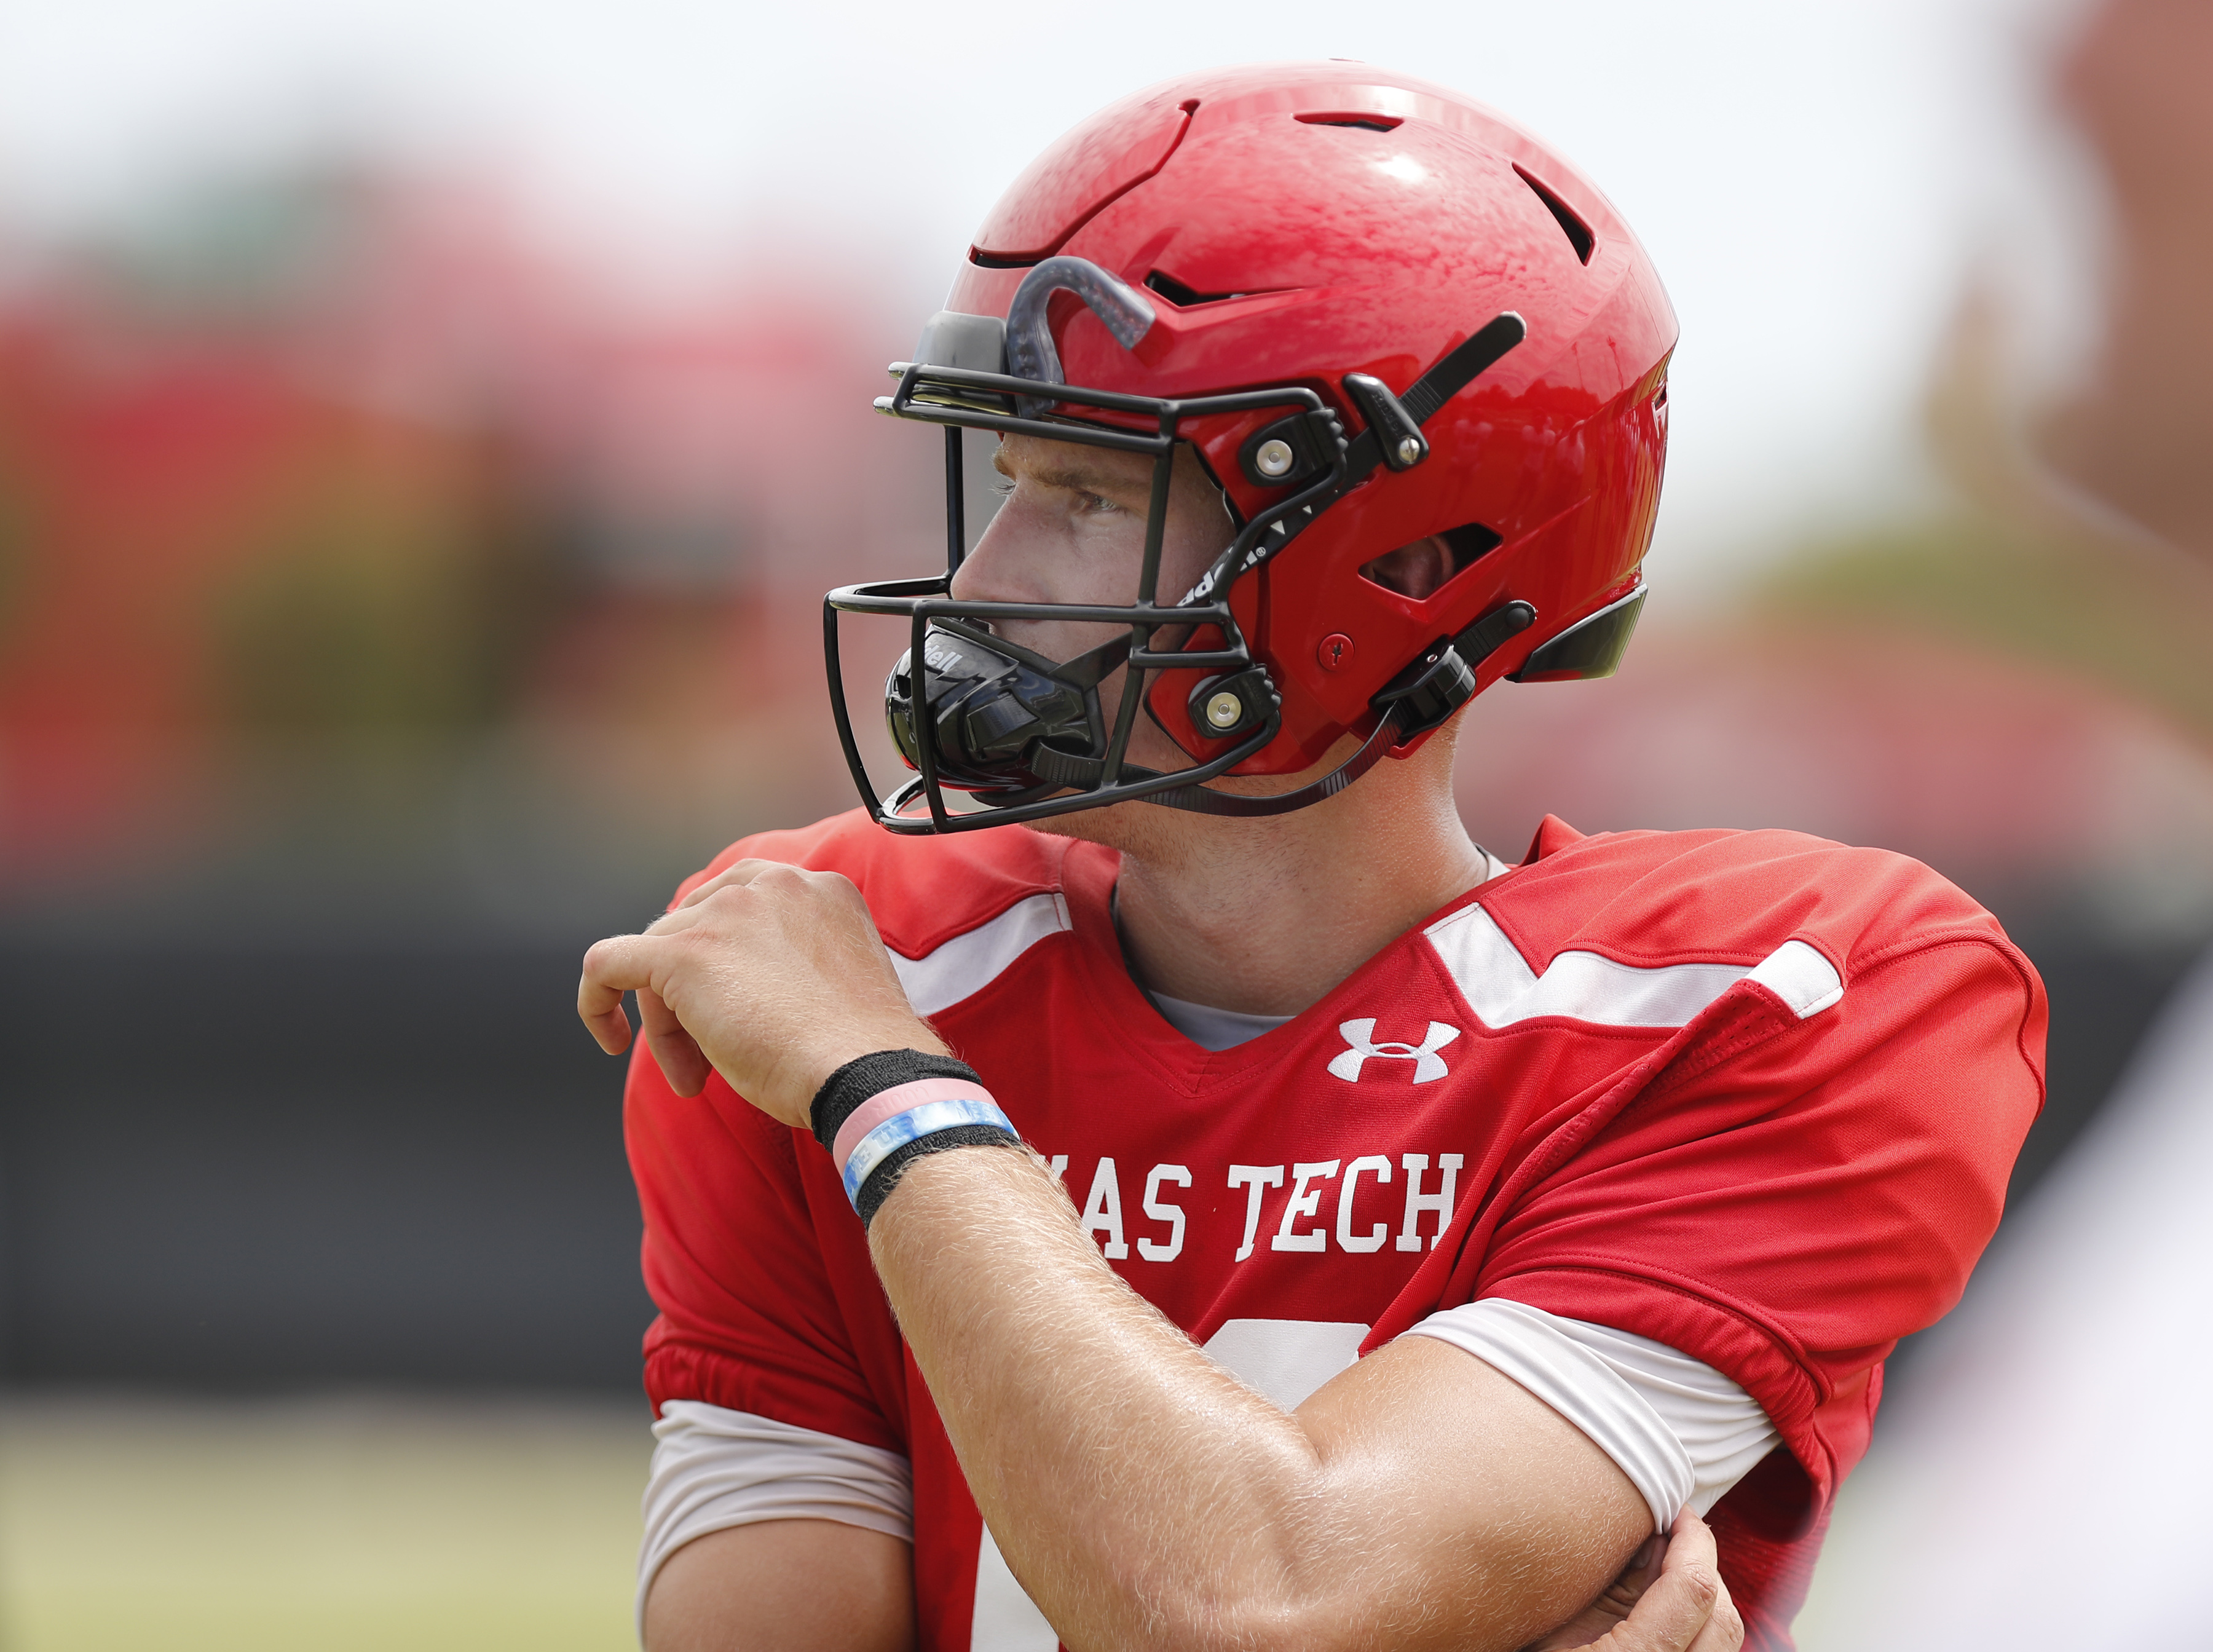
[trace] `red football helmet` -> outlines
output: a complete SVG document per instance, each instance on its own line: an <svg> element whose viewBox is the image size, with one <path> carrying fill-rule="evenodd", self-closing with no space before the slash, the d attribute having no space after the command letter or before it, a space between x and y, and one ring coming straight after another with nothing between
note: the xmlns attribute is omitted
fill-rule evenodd
<svg viewBox="0 0 2213 1652"><path fill-rule="evenodd" d="M1614 669L1645 595L1639 572L1661 491L1673 314L1655 271L1625 224L1584 175L1524 130L1457 92L1354 63L1232 68L1165 83L1108 107L1061 138L1018 179L989 217L884 411L947 426L949 568L941 577L839 588L825 600L831 692L849 765L875 818L899 832L963 830L1138 799L1214 814L1274 814L1329 796L1389 752L1405 753L1490 682L1586 679ZM964 544L959 432L965 426L1151 454L1156 478L1142 588L1126 607L957 601L947 594ZM886 690L893 739L918 775L880 802L855 746L837 657L839 612L898 614L912 643ZM1237 519L1236 539L1189 593L1154 590L1175 445L1194 448ZM1126 631L1070 661L1047 660L994 633L990 621L1028 617L1113 622ZM1417 600L1363 574L1381 556L1442 535L1455 571ZM1299 772L1351 732L1362 748L1325 780L1270 798L1212 790L1215 777ZM1140 704L1192 761L1165 773L1122 760ZM1118 670L1130 674L1113 728L1100 713L1098 686Z"/></svg>

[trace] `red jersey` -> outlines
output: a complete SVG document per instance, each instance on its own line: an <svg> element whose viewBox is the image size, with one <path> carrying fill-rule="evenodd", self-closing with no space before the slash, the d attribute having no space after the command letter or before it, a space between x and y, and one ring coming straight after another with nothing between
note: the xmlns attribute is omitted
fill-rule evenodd
<svg viewBox="0 0 2213 1652"><path fill-rule="evenodd" d="M1303 1014L1247 1043L1210 1053L1171 1028L1128 975L1112 921L1113 850L1015 828L947 838L895 838L856 814L735 844L700 877L748 856L844 872L863 890L911 999L1060 1174L1113 1269L1225 1364L1257 1340L1323 1375L1441 1309L1491 1295L1655 1338L1716 1369L1759 1401L1784 1442L1712 1510L1723 1571L1755 1647L1786 1647L1836 1486L1864 1451L1891 1346L1949 1309L1997 1222L2013 1156L2041 1103L2045 998L2036 975L1987 912L1917 862L1782 832L1580 834L1548 818L1524 864L1482 885L1386 947ZM916 1600L923 1652L968 1649L980 1565L999 1567L925 1386L903 1345L832 1159L808 1135L771 1122L713 1078L699 1100L674 1097L643 1047L631 1069L625 1129L645 1217L644 1277L661 1314L645 1339L651 1399L695 1399L906 1454L913 1466Z"/></svg>

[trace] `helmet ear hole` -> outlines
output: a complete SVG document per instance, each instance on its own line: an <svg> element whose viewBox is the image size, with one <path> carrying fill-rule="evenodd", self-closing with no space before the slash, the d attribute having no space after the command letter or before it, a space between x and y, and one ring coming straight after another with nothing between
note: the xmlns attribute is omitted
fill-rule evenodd
<svg viewBox="0 0 2213 1652"><path fill-rule="evenodd" d="M1470 522L1446 531L1442 536L1453 552L1455 576L1502 543L1502 535L1481 522Z"/></svg>
<svg viewBox="0 0 2213 1652"><path fill-rule="evenodd" d="M1363 565L1359 571L1362 578L1412 600L1425 600L1448 582L1454 572L1451 552L1442 535L1431 535L1393 551Z"/></svg>
<svg viewBox="0 0 2213 1652"><path fill-rule="evenodd" d="M1481 523L1468 523L1398 549L1359 568L1360 577L1413 600L1427 600L1501 542L1501 536Z"/></svg>

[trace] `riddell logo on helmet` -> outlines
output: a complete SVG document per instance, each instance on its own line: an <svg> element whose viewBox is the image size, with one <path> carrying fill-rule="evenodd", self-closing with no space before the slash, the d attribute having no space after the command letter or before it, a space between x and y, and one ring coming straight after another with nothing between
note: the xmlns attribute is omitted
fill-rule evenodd
<svg viewBox="0 0 2213 1652"><path fill-rule="evenodd" d="M1350 1046L1330 1061L1327 1070L1333 1076L1348 1082L1359 1081L1369 1060L1413 1061L1412 1083L1436 1082L1448 1076L1448 1067L1439 1052L1460 1036L1460 1029L1438 1021L1429 1021L1424 1042L1417 1045L1401 1041L1374 1041L1373 1034L1376 1022L1372 1017L1340 1022L1338 1030Z"/></svg>

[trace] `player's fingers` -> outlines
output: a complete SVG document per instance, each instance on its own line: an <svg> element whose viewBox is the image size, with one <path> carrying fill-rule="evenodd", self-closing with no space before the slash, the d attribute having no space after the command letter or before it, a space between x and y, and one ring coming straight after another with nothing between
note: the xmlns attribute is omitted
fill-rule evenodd
<svg viewBox="0 0 2213 1652"><path fill-rule="evenodd" d="M635 991L642 1025L653 1056L673 1090L680 1096L694 1097L704 1088L710 1066L695 1039L663 1002L650 988L641 987Z"/></svg>
<svg viewBox="0 0 2213 1652"><path fill-rule="evenodd" d="M674 910L679 911L698 904L722 888L753 883L764 871L783 863L759 859L740 860L714 877L705 881L686 895Z"/></svg>
<svg viewBox="0 0 2213 1652"><path fill-rule="evenodd" d="M1710 1527L1687 1509L1681 1512L1671 1530L1666 1554L1660 1567L1663 1577L1671 1561L1693 1575L1695 1592L1703 1593L1710 1583L1715 1596L1705 1624L1692 1643L1689 1652L1738 1652L1745 1639L1745 1626L1719 1570L1716 1542Z"/></svg>
<svg viewBox="0 0 2213 1652"><path fill-rule="evenodd" d="M621 1006L624 992L649 985L647 936L611 936L594 944L585 954L578 990L577 1013L602 1049L609 1054L621 1054L629 1047L632 1030Z"/></svg>
<svg viewBox="0 0 2213 1652"><path fill-rule="evenodd" d="M641 932L647 935L663 935L680 931L695 926L702 917L692 900L688 900L665 911L648 924Z"/></svg>
<svg viewBox="0 0 2213 1652"><path fill-rule="evenodd" d="M1705 1625L1690 1647L1689 1652L1739 1652L1745 1642L1746 1631L1742 1618L1734 1606L1725 1582L1721 1582L1717 1599Z"/></svg>
<svg viewBox="0 0 2213 1652"><path fill-rule="evenodd" d="M1628 1618L1604 1638L1609 1652L1734 1652L1741 1641L1741 1629L1720 1576L1713 1536L1704 1522L1686 1509L1673 1526L1658 1578L1639 1600Z"/></svg>

